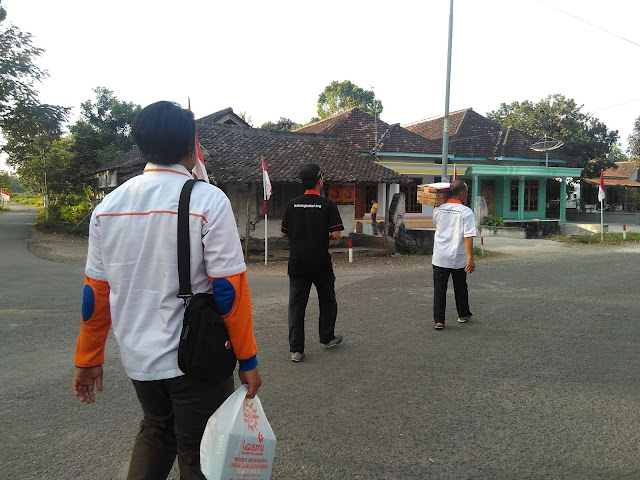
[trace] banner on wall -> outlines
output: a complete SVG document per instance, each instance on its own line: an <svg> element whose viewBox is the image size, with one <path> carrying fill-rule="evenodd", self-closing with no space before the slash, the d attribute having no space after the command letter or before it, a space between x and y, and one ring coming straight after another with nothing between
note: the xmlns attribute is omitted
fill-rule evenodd
<svg viewBox="0 0 640 480"><path fill-rule="evenodd" d="M331 200L337 204L354 204L355 200L355 186L352 184L332 184L326 186L327 192L327 197Z"/></svg>

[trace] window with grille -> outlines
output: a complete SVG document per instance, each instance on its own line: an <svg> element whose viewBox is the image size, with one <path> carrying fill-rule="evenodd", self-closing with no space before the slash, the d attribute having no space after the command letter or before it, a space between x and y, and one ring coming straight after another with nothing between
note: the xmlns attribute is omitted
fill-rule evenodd
<svg viewBox="0 0 640 480"><path fill-rule="evenodd" d="M420 178L411 178L415 182L412 184L400 186L400 191L405 194L405 213L422 213L422 205L417 202L417 186L421 183L422 179Z"/></svg>
<svg viewBox="0 0 640 480"><path fill-rule="evenodd" d="M524 211L538 211L539 193L539 182L536 180L526 180L524 183ZM510 185L510 211L518 211L518 204L519 184L519 180L511 180Z"/></svg>

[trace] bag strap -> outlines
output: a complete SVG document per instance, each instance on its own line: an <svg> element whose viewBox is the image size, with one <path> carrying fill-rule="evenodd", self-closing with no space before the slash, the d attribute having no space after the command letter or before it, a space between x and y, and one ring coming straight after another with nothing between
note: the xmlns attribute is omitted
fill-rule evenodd
<svg viewBox="0 0 640 480"><path fill-rule="evenodd" d="M189 231L189 209L190 197L193 187L198 180L191 179L186 181L181 191L178 209L177 234L178 270L179 282L179 292L177 296L183 298L186 307L189 298L193 296L191 288L190 273L190 254Z"/></svg>

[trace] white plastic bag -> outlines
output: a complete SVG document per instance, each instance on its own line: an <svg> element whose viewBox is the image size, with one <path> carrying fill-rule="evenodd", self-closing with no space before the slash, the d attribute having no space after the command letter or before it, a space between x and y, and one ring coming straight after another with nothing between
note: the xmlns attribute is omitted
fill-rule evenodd
<svg viewBox="0 0 640 480"><path fill-rule="evenodd" d="M244 383L224 402L208 420L200 446L201 471L208 480L239 480L243 479L266 480L270 478L275 454L276 438L265 415L260 401L256 395L253 399L245 399L248 388Z"/></svg>

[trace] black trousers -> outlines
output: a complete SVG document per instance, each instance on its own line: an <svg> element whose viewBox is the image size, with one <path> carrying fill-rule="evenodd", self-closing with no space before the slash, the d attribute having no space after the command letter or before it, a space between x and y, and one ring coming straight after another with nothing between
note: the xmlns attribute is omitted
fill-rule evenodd
<svg viewBox="0 0 640 480"><path fill-rule="evenodd" d="M306 276L290 276L289 312L288 316L290 352L304 352L305 338L304 322L306 309L312 283L316 287L319 303L319 338L321 343L327 343L334 338L334 332L337 315L337 304L335 292L335 275L332 271Z"/></svg>
<svg viewBox="0 0 640 480"><path fill-rule="evenodd" d="M155 480L166 479L170 472L177 454L181 480L205 480L200 468L200 443L208 419L234 390L233 375L223 382L217 383L196 379L187 375L164 380L146 381L132 381L143 411L143 419L140 424L140 429L135 439L127 480Z"/></svg>
<svg viewBox="0 0 640 480"><path fill-rule="evenodd" d="M471 315L468 299L468 291L466 279L467 275L463 268L457 269L446 268L433 265L434 298L433 305L434 323L445 323L446 297L449 276L452 275L456 305L459 318Z"/></svg>

